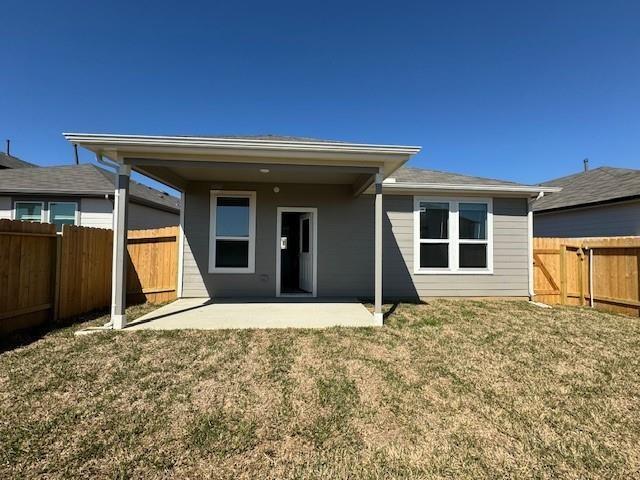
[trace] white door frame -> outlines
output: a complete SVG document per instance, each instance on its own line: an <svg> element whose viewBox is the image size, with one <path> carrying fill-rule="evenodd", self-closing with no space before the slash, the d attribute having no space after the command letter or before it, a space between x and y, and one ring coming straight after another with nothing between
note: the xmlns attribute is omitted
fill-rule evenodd
<svg viewBox="0 0 640 480"><path fill-rule="evenodd" d="M317 208L313 207L277 207L277 216L276 239L275 245L276 251L276 297L293 297L306 296L317 297L317 259L318 255L317 228ZM312 248L313 248L312 256L313 270L313 289L311 294L291 294L281 293L281 241L282 213L312 213L313 223Z"/></svg>

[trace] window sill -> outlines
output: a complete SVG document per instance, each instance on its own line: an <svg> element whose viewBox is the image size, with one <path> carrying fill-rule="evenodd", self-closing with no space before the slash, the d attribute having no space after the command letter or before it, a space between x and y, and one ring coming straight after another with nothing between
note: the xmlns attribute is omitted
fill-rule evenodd
<svg viewBox="0 0 640 480"><path fill-rule="evenodd" d="M255 274L255 269L241 268L212 268L214 269L209 269L208 273L211 274Z"/></svg>
<svg viewBox="0 0 640 480"><path fill-rule="evenodd" d="M429 270L419 269L412 272L416 275L493 275L494 273L493 269L471 270Z"/></svg>

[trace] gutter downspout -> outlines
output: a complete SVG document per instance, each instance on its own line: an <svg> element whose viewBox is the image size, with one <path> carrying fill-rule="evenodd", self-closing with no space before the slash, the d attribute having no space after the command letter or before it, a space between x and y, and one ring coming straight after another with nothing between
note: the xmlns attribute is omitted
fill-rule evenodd
<svg viewBox="0 0 640 480"><path fill-rule="evenodd" d="M533 246L533 213L532 206L535 201L540 199L544 196L544 192L539 192L536 198L528 200L528 211L527 213L528 229L528 283L530 300L533 301L535 296L534 283Z"/></svg>
<svg viewBox="0 0 640 480"><path fill-rule="evenodd" d="M114 173L116 174L118 173L119 165L116 163L111 161L105 160L104 159L102 155L103 154L96 153L95 156L97 162L109 168L114 169Z"/></svg>

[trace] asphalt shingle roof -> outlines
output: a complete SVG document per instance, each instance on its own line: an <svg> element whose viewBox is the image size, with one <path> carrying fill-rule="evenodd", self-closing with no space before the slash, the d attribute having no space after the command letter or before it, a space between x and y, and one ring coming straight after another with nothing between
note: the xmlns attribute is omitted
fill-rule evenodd
<svg viewBox="0 0 640 480"><path fill-rule="evenodd" d="M493 179L481 177L458 174L434 170L423 169L410 167L401 167L389 177L395 178L396 183L425 183L434 184L439 183L444 184L467 185L501 185L508 186L523 185L513 182Z"/></svg>
<svg viewBox="0 0 640 480"><path fill-rule="evenodd" d="M538 211L574 207L618 200L633 197L640 196L640 170L608 167L601 167L587 171L548 181L540 185L562 187L562 192L548 194L533 204L533 210Z"/></svg>
<svg viewBox="0 0 640 480"><path fill-rule="evenodd" d="M96 195L113 194L115 186L115 174L91 164L74 165L0 170L0 193L30 193L39 194L46 193L62 195ZM179 199L170 195L132 180L130 184L130 194L133 199L175 210L179 210Z"/></svg>
<svg viewBox="0 0 640 480"><path fill-rule="evenodd" d="M28 168L37 167L37 165L30 163L13 156L7 154L0 151L0 169L7 169Z"/></svg>

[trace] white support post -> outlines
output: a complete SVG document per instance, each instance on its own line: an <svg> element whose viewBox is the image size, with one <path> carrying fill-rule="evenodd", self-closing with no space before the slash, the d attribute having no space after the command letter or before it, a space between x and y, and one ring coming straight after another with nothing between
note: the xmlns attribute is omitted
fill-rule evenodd
<svg viewBox="0 0 640 480"><path fill-rule="evenodd" d="M383 295L382 278L383 230L382 232L383 222L382 187L382 173L377 173L375 180L375 259L374 263L375 277L374 321L379 325L383 325L382 299Z"/></svg>
<svg viewBox="0 0 640 480"><path fill-rule="evenodd" d="M185 195L186 189L181 190L180 203L180 218L178 244L178 261L176 285L177 292L177 298L182 298L183 294L184 250L184 226L185 204Z"/></svg>
<svg viewBox="0 0 640 480"><path fill-rule="evenodd" d="M127 247L128 221L128 206L129 184L131 169L130 165L120 164L116 179L116 184L114 200L113 223L113 253L112 276L112 296L111 319L113 329L123 329L126 325L126 316L125 312L126 304Z"/></svg>

